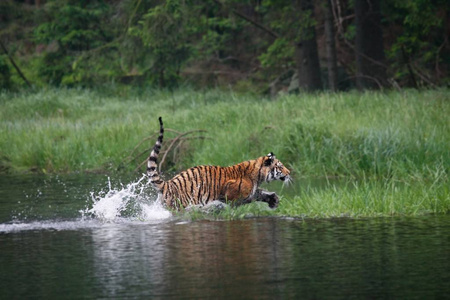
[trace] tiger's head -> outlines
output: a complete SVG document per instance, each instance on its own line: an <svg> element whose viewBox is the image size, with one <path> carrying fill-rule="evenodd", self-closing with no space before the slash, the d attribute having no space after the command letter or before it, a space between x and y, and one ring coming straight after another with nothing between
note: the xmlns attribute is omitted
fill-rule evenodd
<svg viewBox="0 0 450 300"><path fill-rule="evenodd" d="M275 156L271 151L269 154L263 157L263 165L265 176L265 181L268 182L275 180L280 180L286 182L284 183L288 183L291 181L290 172Z"/></svg>

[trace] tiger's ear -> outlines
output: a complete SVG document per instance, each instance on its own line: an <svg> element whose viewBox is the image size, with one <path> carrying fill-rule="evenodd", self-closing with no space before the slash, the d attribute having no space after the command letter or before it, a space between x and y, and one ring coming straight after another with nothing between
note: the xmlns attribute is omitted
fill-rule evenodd
<svg viewBox="0 0 450 300"><path fill-rule="evenodd" d="M275 156L271 151L266 157L264 161L264 166L270 166L273 162L275 158Z"/></svg>

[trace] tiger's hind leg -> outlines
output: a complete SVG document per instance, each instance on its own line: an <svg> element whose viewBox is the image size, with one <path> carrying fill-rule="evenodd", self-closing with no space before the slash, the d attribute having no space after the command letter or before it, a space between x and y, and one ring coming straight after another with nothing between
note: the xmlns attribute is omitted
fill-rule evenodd
<svg viewBox="0 0 450 300"><path fill-rule="evenodd" d="M264 202L268 203L269 207L273 209L279 206L279 198L276 194L275 192L270 192L265 190L259 189L256 191L255 200L258 201Z"/></svg>

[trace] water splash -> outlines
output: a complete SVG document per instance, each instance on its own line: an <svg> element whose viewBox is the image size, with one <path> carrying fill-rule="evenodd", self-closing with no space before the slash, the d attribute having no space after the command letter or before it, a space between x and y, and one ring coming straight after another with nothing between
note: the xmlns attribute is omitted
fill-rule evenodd
<svg viewBox="0 0 450 300"><path fill-rule="evenodd" d="M101 192L97 195L91 191L92 207L85 209L82 213L83 215L89 215L106 222L125 220L133 220L148 221L161 220L170 218L173 215L168 211L157 201L155 195L152 200L151 197L145 190L147 186L144 180L148 177L144 174L138 181L130 183L125 187L118 189L112 187L110 178L108 178L108 192Z"/></svg>

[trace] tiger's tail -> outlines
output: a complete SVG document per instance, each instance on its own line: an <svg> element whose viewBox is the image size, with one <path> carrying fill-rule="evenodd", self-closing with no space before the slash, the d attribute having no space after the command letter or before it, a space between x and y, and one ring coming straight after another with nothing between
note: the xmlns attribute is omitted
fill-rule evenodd
<svg viewBox="0 0 450 300"><path fill-rule="evenodd" d="M163 186L164 186L164 182L160 177L157 170L157 161L158 155L160 151L163 140L164 131L162 119L163 118L159 117L160 128L160 132L157 140L151 152L147 162L147 175L149 178L150 182L158 191L162 190Z"/></svg>

